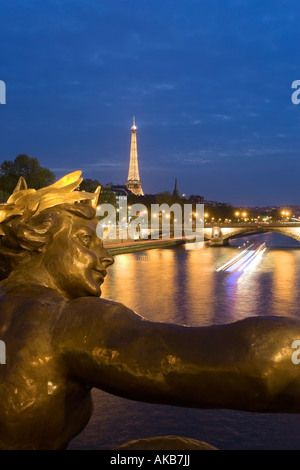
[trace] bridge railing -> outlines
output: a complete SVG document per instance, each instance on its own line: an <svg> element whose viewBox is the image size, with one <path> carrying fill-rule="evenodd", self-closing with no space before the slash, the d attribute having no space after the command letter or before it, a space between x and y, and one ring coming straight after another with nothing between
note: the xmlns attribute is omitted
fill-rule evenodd
<svg viewBox="0 0 300 470"><path fill-rule="evenodd" d="M220 223L222 222L208 223L207 222L203 225L208 228L213 227L251 227L255 228L264 227L300 227L300 221L299 223L295 222L273 222L275 223L261 222L255 223L251 222L247 223L247 222L243 223L239 222L235 223Z"/></svg>

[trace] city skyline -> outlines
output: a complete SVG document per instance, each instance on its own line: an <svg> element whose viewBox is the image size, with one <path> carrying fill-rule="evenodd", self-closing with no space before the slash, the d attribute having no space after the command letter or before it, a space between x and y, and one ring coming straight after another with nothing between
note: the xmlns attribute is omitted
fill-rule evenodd
<svg viewBox="0 0 300 470"><path fill-rule="evenodd" d="M13 6L6 4L1 9L2 25L0 36L2 47L0 77L6 84L6 104L0 106L1 141L0 146L0 161L11 160L22 153L38 158L42 165L50 168L59 177L69 171L82 170L84 178L96 178L103 182L126 183L132 116L136 116L139 129L139 162L144 193L156 193L173 189L175 176L181 193L203 195L206 199L227 202L237 206L254 206L299 204L298 175L300 170L299 147L300 107L292 103L293 82L299 79L297 46L299 34L296 15L297 3L293 0L287 4L278 0L267 2L231 0L214 2L190 0L187 4L176 0L145 2L97 2L93 0L85 5L78 1L57 3L53 0L24 2L17 0Z"/></svg>

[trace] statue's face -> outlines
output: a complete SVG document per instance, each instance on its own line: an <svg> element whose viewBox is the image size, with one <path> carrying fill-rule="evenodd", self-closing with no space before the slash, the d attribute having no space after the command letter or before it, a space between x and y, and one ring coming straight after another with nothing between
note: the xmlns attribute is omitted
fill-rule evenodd
<svg viewBox="0 0 300 470"><path fill-rule="evenodd" d="M113 258L103 246L102 241L96 236L97 219L89 220L76 216L68 217L63 217L61 228L54 235L53 239L45 251L43 259L48 273L59 290L71 298L75 298L85 296L101 296L101 291L100 287L104 280L107 267L113 263Z"/></svg>

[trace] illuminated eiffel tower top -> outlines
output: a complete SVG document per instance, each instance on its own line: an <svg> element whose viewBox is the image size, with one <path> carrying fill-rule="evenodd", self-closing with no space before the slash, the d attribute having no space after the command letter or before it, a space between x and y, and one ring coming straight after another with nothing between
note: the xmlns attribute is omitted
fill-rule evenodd
<svg viewBox="0 0 300 470"><path fill-rule="evenodd" d="M138 163L137 142L137 128L135 124L135 117L133 117L133 125L131 128L131 139L130 160L128 178L126 186L131 192L137 195L144 195L141 184L140 180Z"/></svg>

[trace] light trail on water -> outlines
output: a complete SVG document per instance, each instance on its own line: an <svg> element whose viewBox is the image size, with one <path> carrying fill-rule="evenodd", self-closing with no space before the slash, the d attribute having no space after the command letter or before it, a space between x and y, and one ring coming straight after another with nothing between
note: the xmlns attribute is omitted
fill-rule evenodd
<svg viewBox="0 0 300 470"><path fill-rule="evenodd" d="M224 271L228 273L231 273L236 271L241 272L246 270L250 266L251 266L254 261L258 261L262 256L266 249L265 243L258 245L258 247L253 244L244 250L239 254L229 261L217 269L217 272Z"/></svg>

